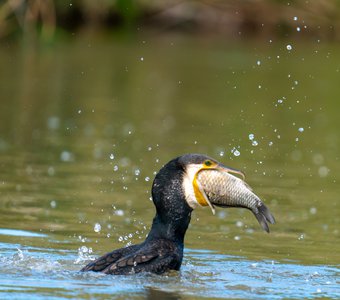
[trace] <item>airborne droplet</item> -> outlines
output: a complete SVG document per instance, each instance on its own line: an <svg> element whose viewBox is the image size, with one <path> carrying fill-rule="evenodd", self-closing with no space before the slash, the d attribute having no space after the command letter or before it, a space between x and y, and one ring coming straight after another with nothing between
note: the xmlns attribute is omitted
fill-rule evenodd
<svg viewBox="0 0 340 300"><path fill-rule="evenodd" d="M97 222L94 226L94 231L98 233L99 232L101 231L101 225L98 223Z"/></svg>

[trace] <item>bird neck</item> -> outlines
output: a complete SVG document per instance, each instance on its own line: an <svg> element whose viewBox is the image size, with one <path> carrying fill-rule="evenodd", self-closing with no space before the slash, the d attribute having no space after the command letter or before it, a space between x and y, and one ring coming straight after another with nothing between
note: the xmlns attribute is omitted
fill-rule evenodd
<svg viewBox="0 0 340 300"><path fill-rule="evenodd" d="M153 220L152 226L147 238L148 240L159 239L166 239L183 245L184 241L184 237L190 222L191 216L191 211L188 211L186 215L182 215L176 219L169 219L168 216L165 217L157 213Z"/></svg>
<svg viewBox="0 0 340 300"><path fill-rule="evenodd" d="M185 199L185 196L182 185L183 181L183 169L178 165L178 161L175 159L164 166L155 177L152 188L152 196L156 211L156 215L154 218L152 226L147 239L166 239L171 240L177 243L183 243L186 231L190 222L192 209L187 203Z"/></svg>

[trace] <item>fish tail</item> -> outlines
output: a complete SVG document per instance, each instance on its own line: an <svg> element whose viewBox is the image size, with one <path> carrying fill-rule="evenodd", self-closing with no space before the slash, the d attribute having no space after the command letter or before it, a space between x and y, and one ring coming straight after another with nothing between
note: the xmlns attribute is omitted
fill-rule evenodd
<svg viewBox="0 0 340 300"><path fill-rule="evenodd" d="M267 222L274 224L275 222L275 220L273 216L268 209L262 202L261 205L257 207L257 211L255 213L253 210L253 212L259 223L265 231L269 233L269 227Z"/></svg>

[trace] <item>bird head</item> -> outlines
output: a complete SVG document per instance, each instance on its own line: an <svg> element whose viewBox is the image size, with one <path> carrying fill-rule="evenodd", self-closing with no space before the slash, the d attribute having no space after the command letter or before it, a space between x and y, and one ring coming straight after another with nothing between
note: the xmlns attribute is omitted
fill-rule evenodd
<svg viewBox="0 0 340 300"><path fill-rule="evenodd" d="M180 157L179 160L184 167L185 171L183 178L183 189L185 194L185 198L189 206L194 209L198 206L209 206L211 209L213 214L215 214L214 204L218 204L213 202L208 195L213 192L208 189L214 188L214 186L211 186L204 191L199 175L203 171L210 171L214 170L214 173L210 172L212 174L216 175L220 173L230 173L241 175L244 180L245 175L240 171L226 166L214 159L205 155L199 154L187 154ZM214 185L219 184L223 184L225 183L218 180L215 180Z"/></svg>
<svg viewBox="0 0 340 300"><path fill-rule="evenodd" d="M175 221L183 216L190 214L192 210L199 206L209 206L214 214L215 210L214 205L224 207L243 207L252 211L263 228L268 232L269 230L267 222L271 223L275 222L274 218L259 197L254 194L249 186L244 181L245 174L240 171L226 166L214 159L205 155L199 154L186 154L172 160L163 167L156 176L153 185L152 193L155 206L159 215L164 215L167 219L175 217Z"/></svg>

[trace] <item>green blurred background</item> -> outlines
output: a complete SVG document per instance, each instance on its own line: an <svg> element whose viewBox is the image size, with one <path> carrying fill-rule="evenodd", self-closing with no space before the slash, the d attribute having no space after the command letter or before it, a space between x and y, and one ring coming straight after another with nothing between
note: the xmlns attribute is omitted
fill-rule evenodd
<svg viewBox="0 0 340 300"><path fill-rule="evenodd" d="M0 39L16 38L21 36L38 37L45 41L51 41L56 36L71 35L83 30L101 30L119 33L136 34L147 31L153 34L163 34L169 32L177 32L209 36L244 38L263 36L280 37L295 36L299 38L304 37L308 38L315 37L332 40L338 40L340 36L340 2L336 0L315 0L311 1L297 0L288 1L276 0L248 0L242 1L232 0L228 1L218 0L205 1L147 0L101 0L97 1L87 0L79 1L73 0L1 0L0 5ZM296 28L297 20L301 26Z"/></svg>

